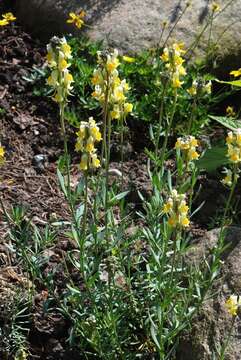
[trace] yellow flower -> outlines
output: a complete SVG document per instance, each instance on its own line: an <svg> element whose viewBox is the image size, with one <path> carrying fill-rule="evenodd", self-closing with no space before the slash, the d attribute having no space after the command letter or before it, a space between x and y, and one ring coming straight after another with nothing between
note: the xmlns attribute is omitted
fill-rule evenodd
<svg viewBox="0 0 241 360"><path fill-rule="evenodd" d="M232 186L232 183L233 175L231 170L227 170L226 176L224 178L221 182L225 185L230 186Z"/></svg>
<svg viewBox="0 0 241 360"><path fill-rule="evenodd" d="M187 213L189 209L189 208L186 204L185 200L183 201L182 201L178 208L178 209L180 213L180 214L184 215L182 214L187 214Z"/></svg>
<svg viewBox="0 0 241 360"><path fill-rule="evenodd" d="M0 26L4 26L9 24L9 22L5 19L1 19L0 22Z"/></svg>
<svg viewBox="0 0 241 360"><path fill-rule="evenodd" d="M68 18L66 22L69 23L73 23L79 30L84 24L83 18L84 18L86 14L83 10L78 14L73 12L70 12L69 15L69 20Z"/></svg>
<svg viewBox="0 0 241 360"><path fill-rule="evenodd" d="M131 63L135 62L135 58L127 56L124 56L122 57L125 62Z"/></svg>
<svg viewBox="0 0 241 360"><path fill-rule="evenodd" d="M241 68L237 69L239 70L234 70L230 72L230 75L234 75L232 76L237 77L241 76Z"/></svg>
<svg viewBox="0 0 241 360"><path fill-rule="evenodd" d="M226 109L226 115L229 117L235 117L236 115L236 114L233 107L232 106L228 106Z"/></svg>
<svg viewBox="0 0 241 360"><path fill-rule="evenodd" d="M71 54L71 48L69 44L66 41L61 44L61 49L65 57L65 58L70 59L72 57Z"/></svg>
<svg viewBox="0 0 241 360"><path fill-rule="evenodd" d="M100 160L98 159L96 154L94 153L95 154L91 154L91 167L96 168L100 167Z"/></svg>
<svg viewBox="0 0 241 360"><path fill-rule="evenodd" d="M133 109L133 104L129 103L125 103L124 106L124 112L127 113L131 113Z"/></svg>
<svg viewBox="0 0 241 360"><path fill-rule="evenodd" d="M167 201L168 202L164 204L163 209L163 213L169 213L170 211L170 209L171 211L173 207L173 203L172 199L170 199Z"/></svg>
<svg viewBox="0 0 241 360"><path fill-rule="evenodd" d="M177 73L173 74L172 83L172 84L174 88L180 88L183 82L180 81L179 75L180 74Z"/></svg>
<svg viewBox="0 0 241 360"><path fill-rule="evenodd" d="M16 20L16 17L10 12L6 13L1 16L7 21L10 22Z"/></svg>
<svg viewBox="0 0 241 360"><path fill-rule="evenodd" d="M220 5L215 2L213 2L212 5L212 10L213 12L217 12L220 11L221 7L220 9Z"/></svg>
<svg viewBox="0 0 241 360"><path fill-rule="evenodd" d="M87 154L83 154L81 157L81 161L79 166L80 168L80 170L87 170L88 168L88 156Z"/></svg>
<svg viewBox="0 0 241 360"><path fill-rule="evenodd" d="M212 86L212 85L211 81L208 81L206 85L204 87L204 92L205 90L207 94L211 94Z"/></svg>
<svg viewBox="0 0 241 360"><path fill-rule="evenodd" d="M93 152L95 148L94 147L94 139L90 136L87 141L86 147L85 148L86 152L90 152L89 153Z"/></svg>
<svg viewBox="0 0 241 360"><path fill-rule="evenodd" d="M193 160L197 160L199 157L199 155L195 149L196 148L191 148L188 152L188 160L192 161Z"/></svg>
<svg viewBox="0 0 241 360"><path fill-rule="evenodd" d="M177 225L177 220L175 216L171 216L170 218L169 216L168 222L169 226L174 227Z"/></svg>
<svg viewBox="0 0 241 360"><path fill-rule="evenodd" d="M113 110L110 112L111 118L114 119L119 119L121 115L120 111L118 106L114 106Z"/></svg>
<svg viewBox="0 0 241 360"><path fill-rule="evenodd" d="M194 80L191 87L188 89L187 90L188 93L192 96L198 95L197 94L197 90L198 84L197 80Z"/></svg>
<svg viewBox="0 0 241 360"><path fill-rule="evenodd" d="M238 308L240 307L241 303L241 302L238 296L234 295L232 295L226 300L225 305L230 315L235 316L237 315Z"/></svg>
<svg viewBox="0 0 241 360"><path fill-rule="evenodd" d="M58 67L59 71L63 71L63 70L67 69L67 68L69 65L65 59L60 56L59 59L58 63Z"/></svg>
<svg viewBox="0 0 241 360"><path fill-rule="evenodd" d="M5 153L5 152L4 148L0 145L0 158L3 158Z"/></svg>
<svg viewBox="0 0 241 360"><path fill-rule="evenodd" d="M180 222L180 224L184 227L188 227L190 223L190 220L186 217L181 217Z"/></svg>

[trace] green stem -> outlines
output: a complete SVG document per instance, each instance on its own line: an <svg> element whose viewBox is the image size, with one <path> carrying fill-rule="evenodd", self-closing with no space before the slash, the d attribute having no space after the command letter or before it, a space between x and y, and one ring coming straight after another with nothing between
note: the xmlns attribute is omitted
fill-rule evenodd
<svg viewBox="0 0 241 360"><path fill-rule="evenodd" d="M165 157L166 147L167 149L168 135L169 135L171 130L174 117L176 109L177 101L177 90L175 87L174 99L173 108L169 122L168 127L166 129L164 142L161 153L160 166L161 170L163 168Z"/></svg>
<svg viewBox="0 0 241 360"><path fill-rule="evenodd" d="M87 219L88 203L88 173L86 170L84 175L85 179L85 191L84 206L84 210L82 226L82 235L83 239L85 239L86 229ZM88 161L89 163L89 160Z"/></svg>
<svg viewBox="0 0 241 360"><path fill-rule="evenodd" d="M189 119L187 133L189 135L191 133L192 125L194 118L195 112L196 114L197 103L197 99L195 96L192 106L192 111Z"/></svg>
<svg viewBox="0 0 241 360"><path fill-rule="evenodd" d="M227 336L221 349L221 351L220 355L219 360L224 360L224 356L228 345L231 337L235 321L236 316L233 316L231 325L228 336Z"/></svg>
<svg viewBox="0 0 241 360"><path fill-rule="evenodd" d="M164 40L163 48L165 47L168 41L176 27L178 23L181 19L185 13L187 9L189 6L188 2L186 5L186 6L177 19L174 24L169 33L165 41Z"/></svg>
<svg viewBox="0 0 241 360"><path fill-rule="evenodd" d="M109 170L110 154L110 150L111 132L111 118L109 114L108 119L108 126L107 124L108 130L108 135L105 154L106 159L105 168L105 176L106 180L105 189L105 235L106 240L107 244L109 240L108 237L108 199L109 181Z"/></svg>
<svg viewBox="0 0 241 360"><path fill-rule="evenodd" d="M158 155L159 145L161 132L162 124L163 115L164 107L164 101L166 93L167 87L168 82L166 80L163 87L161 102L160 106L159 119L157 133L155 144L155 156L157 160Z"/></svg>

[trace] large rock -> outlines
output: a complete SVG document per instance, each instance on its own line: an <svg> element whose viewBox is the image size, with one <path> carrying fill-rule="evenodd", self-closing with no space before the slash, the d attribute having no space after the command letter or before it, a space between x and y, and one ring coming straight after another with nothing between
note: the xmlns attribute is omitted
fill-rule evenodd
<svg viewBox="0 0 241 360"><path fill-rule="evenodd" d="M70 11L78 11L83 8L87 14L86 20L89 27L84 29L86 33L95 39L104 39L107 43L124 51L124 52L137 51L157 44L160 34L163 21L168 20L170 29L185 6L186 1L177 0L84 0L15 0L17 17L21 21L35 34L45 38L65 32L77 33L76 29L71 25L66 25L66 20ZM220 53L221 57L225 57L228 65L232 59L232 66L235 66L234 58L239 66L241 61L238 56L241 51L241 0L233 0L232 4L214 21L213 33L220 46ZM188 44L192 42L195 36L203 26L210 13L210 6L211 0L193 0L191 5L187 10L185 14L173 33L172 38L183 41ZM222 9L230 0L219 0L219 3ZM163 38L167 37L168 28Z"/></svg>
<svg viewBox="0 0 241 360"><path fill-rule="evenodd" d="M219 350L229 334L232 322L232 318L225 308L225 302L231 294L241 295L241 228L237 227L229 227L224 243L228 246L224 252L222 259L223 263L221 272L221 276L214 284L210 297L204 304L198 315L192 322L192 333L183 338L180 345L178 357L179 360L206 360L219 359L219 356L214 357L215 353L215 346ZM204 256L208 257L211 250L217 243L220 229L215 229L210 231L201 239L195 244L190 252L188 257L190 262L199 263ZM241 360L241 351L240 330L241 322L240 315L236 317L229 343L224 359L227 360Z"/></svg>

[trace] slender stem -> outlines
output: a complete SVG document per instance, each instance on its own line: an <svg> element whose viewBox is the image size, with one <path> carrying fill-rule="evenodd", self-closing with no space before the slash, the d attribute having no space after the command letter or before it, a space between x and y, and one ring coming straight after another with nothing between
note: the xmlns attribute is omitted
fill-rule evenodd
<svg viewBox="0 0 241 360"><path fill-rule="evenodd" d="M108 134L107 143L105 149L106 149L105 153L106 158L105 169L105 175L106 179L105 190L105 232L106 242L108 242L108 199L109 181L109 170L110 154L110 150L111 132L111 118L109 113L108 118Z"/></svg>
<svg viewBox="0 0 241 360"><path fill-rule="evenodd" d="M65 163L67 171L67 186L68 196L70 196L70 167L69 160L68 147L66 130L65 125L64 115L65 107L65 103L63 102L61 103L60 104L60 115L61 131L64 143L64 153Z"/></svg>
<svg viewBox="0 0 241 360"><path fill-rule="evenodd" d="M227 336L223 345L221 349L221 351L220 355L219 360L224 360L224 356L229 342L231 337L235 321L236 317L234 316L233 316L231 325L228 336Z"/></svg>
<svg viewBox="0 0 241 360"><path fill-rule="evenodd" d="M177 101L177 90L175 87L174 99L173 108L169 122L168 127L166 129L164 143L162 147L160 163L160 166L161 170L164 164L165 154L168 140L168 136L169 136L171 130L174 117L176 109Z"/></svg>
<svg viewBox="0 0 241 360"><path fill-rule="evenodd" d="M212 30L213 26L214 12L212 12L210 22L210 27L208 41L207 50L207 54L209 53L211 40Z"/></svg>
<svg viewBox="0 0 241 360"><path fill-rule="evenodd" d="M165 41L164 40L163 48L165 47L169 39L176 27L178 23L181 19L185 13L188 7L189 7L189 3L188 5L187 3L184 9L179 16L175 22L168 35Z"/></svg>
<svg viewBox="0 0 241 360"><path fill-rule="evenodd" d="M120 135L121 140L120 138L121 144L121 191L123 191L124 179L123 169L124 157L124 127L125 115L123 115L121 119L121 130L120 134L121 136Z"/></svg>
<svg viewBox="0 0 241 360"><path fill-rule="evenodd" d="M85 239L86 229L87 220L88 204L88 173L86 170L84 175L85 179L85 191L84 206L84 210L82 226L82 235L83 239Z"/></svg>
<svg viewBox="0 0 241 360"><path fill-rule="evenodd" d="M197 99L195 96L192 106L192 110L191 114L189 118L188 125L187 134L190 134L191 133L192 125L196 111L197 107Z"/></svg>
<svg viewBox="0 0 241 360"><path fill-rule="evenodd" d="M159 147L160 136L161 134L162 123L164 107L164 101L166 93L167 87L168 82L166 80L163 87L161 102L160 106L159 119L157 132L155 144L155 155L156 159L157 159Z"/></svg>

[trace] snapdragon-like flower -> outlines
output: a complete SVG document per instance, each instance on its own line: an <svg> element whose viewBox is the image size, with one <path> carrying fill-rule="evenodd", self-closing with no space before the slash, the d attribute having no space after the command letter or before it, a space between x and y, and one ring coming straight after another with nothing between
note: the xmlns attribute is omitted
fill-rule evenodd
<svg viewBox="0 0 241 360"><path fill-rule="evenodd" d="M235 316L237 315L237 312L239 308L241 305L241 299L236 295L232 295L226 300L225 304L226 308L228 311L230 315Z"/></svg>
<svg viewBox="0 0 241 360"><path fill-rule="evenodd" d="M226 111L226 115L229 117L235 117L236 115L236 114L233 107L231 106L227 106Z"/></svg>
<svg viewBox="0 0 241 360"><path fill-rule="evenodd" d="M170 48L166 47L164 48L163 53L160 57L165 64L165 66L170 75L172 82L172 83L173 88L179 88L181 87L183 83L179 78L186 75L186 71L183 65L184 61L185 61L182 57L182 56L185 52L183 43L174 43Z"/></svg>
<svg viewBox="0 0 241 360"><path fill-rule="evenodd" d="M241 128L239 128L234 131L230 131L226 139L226 144L228 148L228 151L227 156L228 156L231 163L238 164L241 162Z"/></svg>
<svg viewBox="0 0 241 360"><path fill-rule="evenodd" d="M179 137L176 142L175 147L175 149L180 149L184 156L184 159L189 162L192 161L196 160L198 159L200 155L197 151L198 144L198 140L193 136L185 136L183 137Z"/></svg>
<svg viewBox="0 0 241 360"><path fill-rule="evenodd" d="M178 194L177 190L173 189L175 190L172 190L171 195L167 200L163 207L163 213L168 215L168 222L169 226L174 227L179 227L184 228L189 226L190 222L188 215L189 208L186 203L186 199L185 201L186 195L184 194Z"/></svg>
<svg viewBox="0 0 241 360"><path fill-rule="evenodd" d="M109 108L108 108L112 119L121 119L125 115L132 112L133 108L132 104L129 103L125 100L127 99L126 94L130 89L129 85L126 81L119 78L119 74L117 69L120 63L118 57L118 51L115 49L112 53L106 52L98 52L98 67L94 71L92 79L92 84L96 87L92 95L95 98L103 105L105 101L108 103Z"/></svg>
<svg viewBox="0 0 241 360"><path fill-rule="evenodd" d="M47 56L46 56L49 68L51 69L51 73L47 80L47 84L53 88L54 92L53 98L56 102L61 103L66 103L68 95L70 95L73 88L72 84L74 80L72 75L69 71L70 64L69 61L72 58L71 53L71 48L64 37L63 38L53 37L50 42L47 46Z"/></svg>
<svg viewBox="0 0 241 360"><path fill-rule="evenodd" d="M82 170L86 170L94 168L98 168L100 166L100 162L97 156L96 152L95 143L101 141L102 137L99 128L96 124L95 120L91 116L88 122L81 121L79 130L76 134L77 138L75 149L76 151L80 151L82 153L81 157L80 168Z"/></svg>
<svg viewBox="0 0 241 360"><path fill-rule="evenodd" d="M240 77L241 75L241 68L237 69L239 70L232 70L230 73L230 75L233 75L235 77Z"/></svg>
<svg viewBox="0 0 241 360"><path fill-rule="evenodd" d="M70 12L69 15L69 20L68 18L66 22L72 24L74 24L79 30L84 24L84 22L83 18L84 18L86 14L83 10L78 13Z"/></svg>
<svg viewBox="0 0 241 360"><path fill-rule="evenodd" d="M16 18L11 12L7 12L9 13L6 13L2 15L2 19L0 19L0 26L4 26L7 25L12 22L16 20Z"/></svg>
<svg viewBox="0 0 241 360"><path fill-rule="evenodd" d="M227 169L225 175L224 179L221 182L225 185L231 187L233 183L233 174L231 170L229 169Z"/></svg>
<svg viewBox="0 0 241 360"><path fill-rule="evenodd" d="M215 2L214 1L211 5L211 9L213 13L217 12L221 10L221 8L219 4Z"/></svg>

